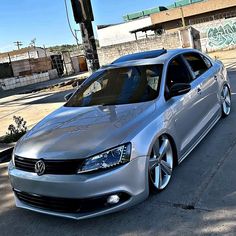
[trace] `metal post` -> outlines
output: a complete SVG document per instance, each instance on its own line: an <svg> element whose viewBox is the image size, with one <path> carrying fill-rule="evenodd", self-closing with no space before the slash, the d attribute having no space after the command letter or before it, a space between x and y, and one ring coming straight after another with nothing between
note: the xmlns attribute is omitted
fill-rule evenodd
<svg viewBox="0 0 236 236"><path fill-rule="evenodd" d="M31 74L32 72L31 63L30 52L28 50L28 58L30 69Z"/></svg>
<svg viewBox="0 0 236 236"><path fill-rule="evenodd" d="M9 60L9 64L12 74L13 77L14 75L14 73L11 59L9 52L8 54Z"/></svg>
<svg viewBox="0 0 236 236"><path fill-rule="evenodd" d="M11 58L9 53L8 52L9 63L11 63Z"/></svg>
<svg viewBox="0 0 236 236"><path fill-rule="evenodd" d="M182 25L184 29L186 26L184 16L183 9L184 8L180 7L181 13Z"/></svg>

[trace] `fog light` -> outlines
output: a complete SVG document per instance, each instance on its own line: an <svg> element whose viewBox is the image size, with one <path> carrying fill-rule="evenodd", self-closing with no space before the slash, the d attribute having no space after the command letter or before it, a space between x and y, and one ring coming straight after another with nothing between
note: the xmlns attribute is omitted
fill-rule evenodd
<svg viewBox="0 0 236 236"><path fill-rule="evenodd" d="M107 203L110 204L116 204L120 201L120 197L117 195L112 195L107 198Z"/></svg>

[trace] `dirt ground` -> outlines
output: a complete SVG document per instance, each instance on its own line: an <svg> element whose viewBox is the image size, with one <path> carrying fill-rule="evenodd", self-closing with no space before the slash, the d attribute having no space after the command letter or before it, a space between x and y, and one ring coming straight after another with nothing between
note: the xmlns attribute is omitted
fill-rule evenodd
<svg viewBox="0 0 236 236"><path fill-rule="evenodd" d="M215 52L207 53L213 58L219 59L223 61L227 60L231 60L236 61L236 49L232 49L234 50L224 50Z"/></svg>
<svg viewBox="0 0 236 236"><path fill-rule="evenodd" d="M13 116L19 116L23 117L26 122L29 129L42 119L47 115L58 108L64 104L64 96L74 89L70 86L65 86L67 87L60 88L47 91L47 90L29 94L16 95L1 99L0 100L0 137L5 135L7 131L9 125L13 123Z"/></svg>

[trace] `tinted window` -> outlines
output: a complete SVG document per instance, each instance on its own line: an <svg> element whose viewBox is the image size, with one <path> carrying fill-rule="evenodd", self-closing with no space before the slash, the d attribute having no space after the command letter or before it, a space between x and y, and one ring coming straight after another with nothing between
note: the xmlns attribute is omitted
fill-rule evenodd
<svg viewBox="0 0 236 236"><path fill-rule="evenodd" d="M188 70L186 66L180 57L176 57L176 58L172 60L168 67L167 74L167 79L166 84L168 92L173 85L177 83L190 83L191 81L191 77Z"/></svg>
<svg viewBox="0 0 236 236"><path fill-rule="evenodd" d="M185 59L186 59L190 66L195 76L195 78L199 77L202 74L208 70L208 68L206 64L200 55L201 54L195 53L188 53L183 55Z"/></svg>
<svg viewBox="0 0 236 236"><path fill-rule="evenodd" d="M163 65L148 65L146 66L138 66L121 68L109 69L103 71L93 75L93 79L88 79L88 82L84 84L82 88L78 90L65 106L73 107L82 106L105 105L115 105L133 103L143 102L148 101L155 99L158 95Z"/></svg>
<svg viewBox="0 0 236 236"><path fill-rule="evenodd" d="M160 50L157 50L149 51L138 53L131 54L123 56L120 58L114 61L112 64L117 63L121 63L121 62L137 60L148 59L155 58L160 56L166 53L167 51L164 49Z"/></svg>

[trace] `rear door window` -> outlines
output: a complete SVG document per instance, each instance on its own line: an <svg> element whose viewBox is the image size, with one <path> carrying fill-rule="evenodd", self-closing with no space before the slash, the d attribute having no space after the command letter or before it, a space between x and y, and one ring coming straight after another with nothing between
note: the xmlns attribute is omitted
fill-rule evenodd
<svg viewBox="0 0 236 236"><path fill-rule="evenodd" d="M192 79L192 78L187 67L184 62L180 56L178 56L172 60L168 66L167 73L167 77L166 82L167 88L169 91L174 84L183 83L191 83Z"/></svg>
<svg viewBox="0 0 236 236"><path fill-rule="evenodd" d="M204 73L209 69L205 62L201 56L200 54L196 53L185 53L187 54L183 54L183 56L188 63L195 77L195 79L202 75Z"/></svg>

